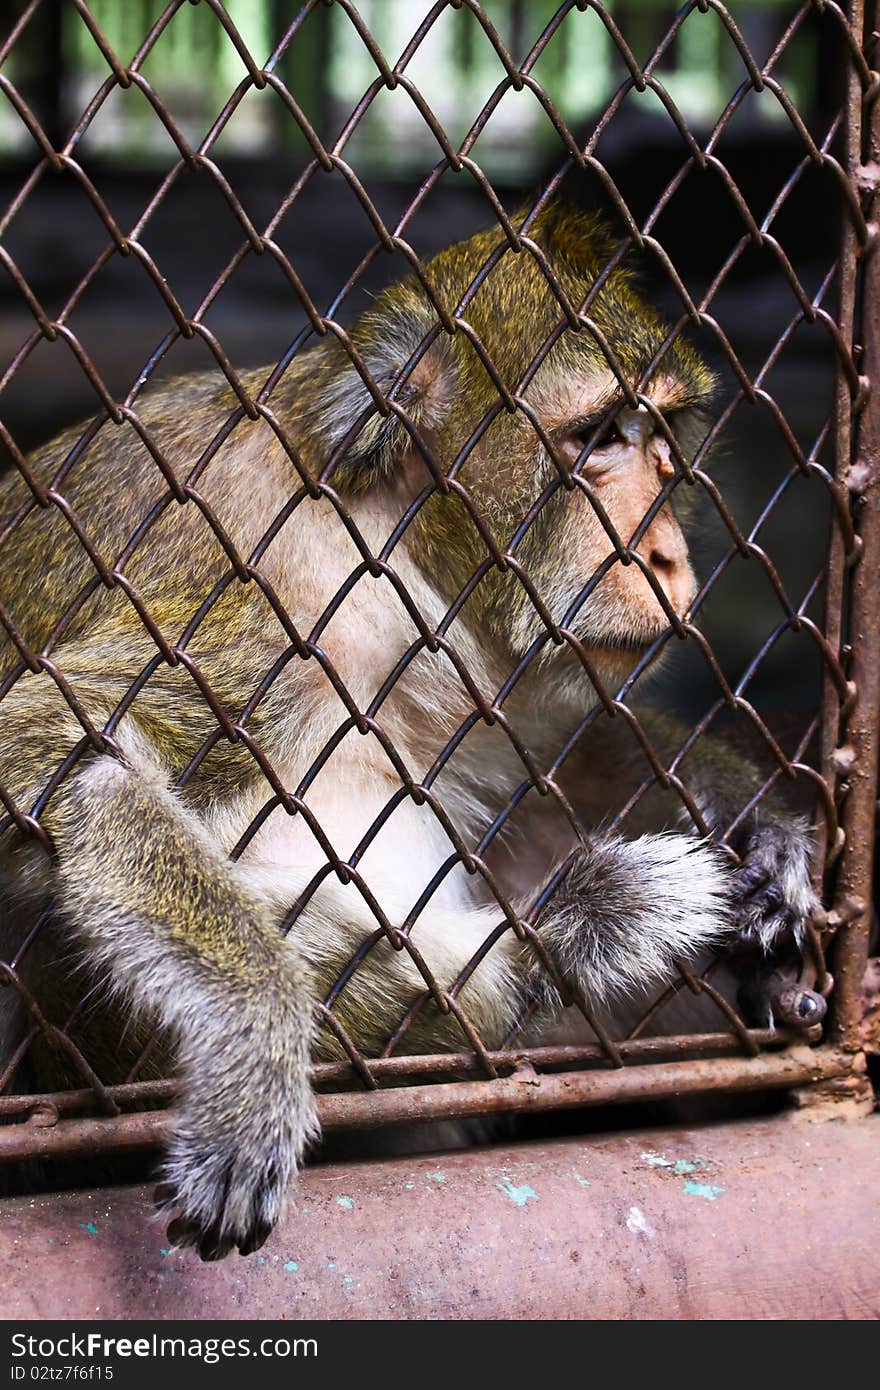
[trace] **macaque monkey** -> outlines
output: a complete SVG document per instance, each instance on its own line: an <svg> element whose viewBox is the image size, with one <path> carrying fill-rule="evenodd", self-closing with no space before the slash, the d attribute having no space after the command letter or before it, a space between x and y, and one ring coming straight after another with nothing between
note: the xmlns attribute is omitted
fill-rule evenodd
<svg viewBox="0 0 880 1390"><path fill-rule="evenodd" d="M405 1052L467 1048L460 1014L491 1049L528 1017L523 1042L535 1042L575 1014L571 1000L612 1023L721 945L797 943L813 906L806 821L771 798L761 799L732 839L739 866L708 837L731 825L763 779L707 736L677 768L702 830L675 797L641 796L621 835L602 826L651 769L630 726L603 712L542 785L602 687L613 693L696 595L687 542L670 499L714 381L694 351L668 331L614 255L615 243L601 220L550 202L526 227L532 247L506 248L499 227L441 251L418 276L389 287L350 327L297 354L264 395L267 371L241 374L242 401L221 372L172 381L138 398L131 412L94 428L83 451L73 429L42 448L29 464L51 498L41 507L15 468L2 481L2 602L16 635L5 643L0 725L6 936L19 945L39 913L52 909L21 964L39 998L64 1012L92 981L76 1039L105 1082L121 1080L149 1029L160 1030L181 1089L161 1187L172 1238L209 1258L257 1249L278 1218L292 1174L316 1131L309 1060L344 1058L339 1036L315 1008L333 990L331 1013L358 1047L375 1055L410 1011ZM66 1060L37 1038L28 1059L38 1084L60 1084ZM674 756L684 737L665 718L643 724L662 760ZM494 837L486 833L519 786L532 782ZM448 1010L426 986L426 970L444 992L466 973ZM593 292L578 328L544 274L547 265L573 316ZM460 316L456 332L443 328L436 305ZM352 956L375 937L335 992Z"/></svg>

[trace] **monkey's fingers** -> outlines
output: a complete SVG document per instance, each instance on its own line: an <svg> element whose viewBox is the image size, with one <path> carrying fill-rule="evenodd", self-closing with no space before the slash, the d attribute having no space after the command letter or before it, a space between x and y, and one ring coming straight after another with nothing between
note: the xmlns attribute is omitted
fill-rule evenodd
<svg viewBox="0 0 880 1390"><path fill-rule="evenodd" d="M201 1259L207 1262L215 1261L223 1258L234 1248L235 1243L231 1236L222 1234L221 1230L216 1226L203 1230L184 1220L179 1219L170 1223L167 1229L167 1236L173 1247L195 1247Z"/></svg>
<svg viewBox="0 0 880 1390"><path fill-rule="evenodd" d="M256 1220L247 1236L237 1236L228 1231L218 1222L206 1227L183 1216L176 1216L168 1224L166 1231L170 1245L176 1248L194 1248L204 1262L211 1262L223 1259L236 1247L243 1256L252 1254L263 1246L272 1229L270 1224ZM168 1205L163 1199L162 1208L167 1213Z"/></svg>
<svg viewBox="0 0 880 1390"><path fill-rule="evenodd" d="M800 942L809 919L817 904L810 877L810 839L801 821L793 820L789 823L766 823L753 831L742 848L743 861L731 877L731 892L739 939L747 945L753 944L767 954L787 939Z"/></svg>
<svg viewBox="0 0 880 1390"><path fill-rule="evenodd" d="M253 1193L236 1225L227 1219L227 1208L230 1191L241 1176L236 1174L234 1160L230 1160L217 1183L217 1198L213 1219L187 1212L184 1196L173 1182L161 1182L154 1191L154 1202L160 1214L170 1219L167 1228L168 1241L176 1248L195 1248L203 1261L215 1261L223 1258L237 1248L242 1255L250 1255L263 1246L275 1223L266 1216L267 1199L275 1188L277 1177L274 1165L270 1160L261 1178L254 1186Z"/></svg>

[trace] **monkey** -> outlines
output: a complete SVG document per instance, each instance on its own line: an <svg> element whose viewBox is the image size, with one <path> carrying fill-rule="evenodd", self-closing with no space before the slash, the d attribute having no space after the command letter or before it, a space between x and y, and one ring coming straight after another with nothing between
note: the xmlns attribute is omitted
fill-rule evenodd
<svg viewBox="0 0 880 1390"><path fill-rule="evenodd" d="M345 1058L347 1042L375 1056L403 1021L406 1050L432 1052L540 1039L577 1021L607 1028L716 948L798 946L817 901L810 881L810 831L802 814L772 797L759 798L730 839L737 865L714 842L756 795L759 773L707 735L681 760L682 735L665 715L628 720L609 699L688 612L698 590L677 502L715 379L691 345L668 332L603 218L552 199L518 222L515 246L498 225L440 251L424 268L387 288L344 331L332 324L276 371L210 372L156 386L127 407L60 435L3 479L0 505L4 624L0 750L5 937L18 943L39 923L14 971L65 1019L86 977L99 992L78 1018L76 1039L105 1081L120 1081L152 1028L165 1040L140 1075L176 1074L180 1091L159 1194L172 1240L210 1259L257 1250L279 1218L292 1177L317 1133L310 1063ZM689 811L667 798L634 733L641 729L686 791ZM38 1036L27 1057L42 1085L64 1076L68 1060ZM629 795L627 833L609 822Z"/></svg>

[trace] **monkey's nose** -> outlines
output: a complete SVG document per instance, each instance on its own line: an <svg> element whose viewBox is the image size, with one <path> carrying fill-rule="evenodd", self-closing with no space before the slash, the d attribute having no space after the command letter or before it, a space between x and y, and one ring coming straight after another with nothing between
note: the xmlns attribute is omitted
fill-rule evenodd
<svg viewBox="0 0 880 1390"><path fill-rule="evenodd" d="M672 607L679 615L683 614L694 597L695 589L695 579L689 561L687 544L676 522L660 517L646 537L648 562Z"/></svg>

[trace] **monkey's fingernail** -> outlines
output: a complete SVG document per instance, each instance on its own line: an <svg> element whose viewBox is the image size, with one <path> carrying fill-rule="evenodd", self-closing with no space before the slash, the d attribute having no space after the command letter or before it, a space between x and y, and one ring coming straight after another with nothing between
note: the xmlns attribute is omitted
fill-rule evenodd
<svg viewBox="0 0 880 1390"><path fill-rule="evenodd" d="M191 1234L187 1223L182 1219L178 1218L170 1223L167 1228L167 1237L171 1244L182 1246L191 1243Z"/></svg>
<svg viewBox="0 0 880 1390"><path fill-rule="evenodd" d="M216 1228L212 1228L198 1243L198 1253L203 1262L215 1262L225 1257L233 1247L235 1242L231 1236L219 1234Z"/></svg>
<svg viewBox="0 0 880 1390"><path fill-rule="evenodd" d="M260 1224L253 1232L250 1236L243 1240L239 1245L239 1251L242 1256L250 1255L263 1246L271 1230L271 1226L267 1224Z"/></svg>

